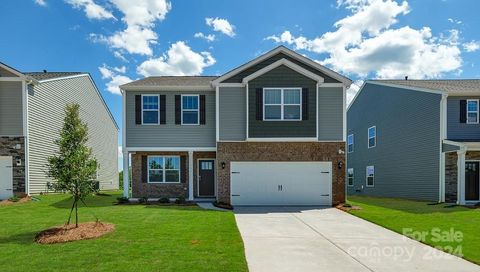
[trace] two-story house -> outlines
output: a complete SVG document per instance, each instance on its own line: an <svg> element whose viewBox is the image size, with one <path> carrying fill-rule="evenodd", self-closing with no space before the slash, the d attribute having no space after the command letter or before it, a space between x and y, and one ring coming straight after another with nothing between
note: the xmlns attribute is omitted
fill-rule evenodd
<svg viewBox="0 0 480 272"><path fill-rule="evenodd" d="M154 76L122 85L124 114L123 119L124 132L123 136L124 168L128 170L129 160L131 156L133 198L146 197L153 198L182 196L192 200L204 197L235 205L330 205L343 202L345 197L345 91L351 83L349 79L285 47L280 46L221 76ZM125 196L129 196L128 174L125 174Z"/></svg>
<svg viewBox="0 0 480 272"><path fill-rule="evenodd" d="M347 116L347 182L348 194L363 194L377 196L394 197L466 204L479 202L480 134L479 114L480 80L411 80L378 80L366 81L348 107Z"/></svg>
<svg viewBox="0 0 480 272"><path fill-rule="evenodd" d="M47 158L55 153L58 149L53 140L59 138L63 122L65 106L70 103L76 103L80 105L80 118L87 123L89 131L89 139L87 143L92 149L93 153L100 165L97 175L100 189L118 189L118 127L100 93L96 87L93 80L88 73L70 72L39 72L23 73L0 62L0 199L5 199L15 195L36 194L49 191L49 183L54 181L46 175Z"/></svg>

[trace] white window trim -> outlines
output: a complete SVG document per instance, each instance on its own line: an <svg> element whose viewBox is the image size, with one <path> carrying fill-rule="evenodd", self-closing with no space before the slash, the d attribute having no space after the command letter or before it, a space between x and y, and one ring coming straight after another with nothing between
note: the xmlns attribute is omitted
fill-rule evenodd
<svg viewBox="0 0 480 272"><path fill-rule="evenodd" d="M156 94L142 94L141 97L141 108L142 112L141 117L141 124L144 125L159 125L160 123L160 95ZM143 97L157 97L158 99L158 108L157 110L151 109L144 109L144 102ZM157 123L144 123L143 116L144 111L157 111L158 119Z"/></svg>
<svg viewBox="0 0 480 272"><path fill-rule="evenodd" d="M182 94L181 97L181 125L191 125L195 126L200 124L200 96L197 94ZM190 96L197 97L197 104L198 108L196 110L188 109L183 110L183 98L186 97L192 97ZM189 112L197 112L197 123L191 124L185 124L183 121L183 113L184 111Z"/></svg>
<svg viewBox="0 0 480 272"><path fill-rule="evenodd" d="M168 155L150 155L148 156L147 157L147 183L156 184L176 184L181 183L181 160L180 156ZM163 181L161 182L156 182L150 181L150 170L159 170L157 169L150 169L150 165L149 160L152 157L162 157L163 159L162 172L163 170ZM165 169L165 158L168 158L166 157L171 157L178 158L179 162L179 168L177 169ZM166 170L177 170L179 173L179 181L177 182L167 182L166 179Z"/></svg>
<svg viewBox="0 0 480 272"><path fill-rule="evenodd" d="M347 170L347 186L349 187L353 187L354 185L354 177L355 175L354 168L349 168ZM349 182L350 178L348 172L350 169L352 170L352 174L353 174L351 178L352 179L352 183L351 186Z"/></svg>
<svg viewBox="0 0 480 272"><path fill-rule="evenodd" d="M367 129L367 146L368 148L372 148L376 147L376 126L372 126ZM370 137L369 131L373 128L375 132L375 136L374 137ZM370 139L373 138L374 140L374 145L372 146L370 146Z"/></svg>
<svg viewBox="0 0 480 272"><path fill-rule="evenodd" d="M366 187L375 187L375 167L372 165L368 166L366 168L366 181L365 179L366 184L365 182ZM368 168L371 167L373 168L373 185L368 185Z"/></svg>
<svg viewBox="0 0 480 272"><path fill-rule="evenodd" d="M354 151L354 134L349 134L347 137L347 153L353 153ZM349 146L350 145L349 142L350 136L352 140L351 146L352 144L352 151L350 151Z"/></svg>
<svg viewBox="0 0 480 272"><path fill-rule="evenodd" d="M263 97L263 121L296 121L294 122L302 121L302 88L300 87L268 87L263 89L262 93ZM265 103L265 90L281 90L281 100L280 104L269 104ZM300 92L300 100L299 104L285 104L284 101L284 90L299 90ZM300 106L300 110L299 119L284 119L284 106ZM280 119L266 119L265 116L265 107L267 106L280 106L281 110L281 114Z"/></svg>
<svg viewBox="0 0 480 272"><path fill-rule="evenodd" d="M479 99L467 99L466 112L466 123L469 124L479 124L479 105ZM477 110L475 111L469 111L468 107L468 103L472 101L477 103ZM477 121L475 122L469 122L468 119L468 114L470 113L476 113L477 117Z"/></svg>

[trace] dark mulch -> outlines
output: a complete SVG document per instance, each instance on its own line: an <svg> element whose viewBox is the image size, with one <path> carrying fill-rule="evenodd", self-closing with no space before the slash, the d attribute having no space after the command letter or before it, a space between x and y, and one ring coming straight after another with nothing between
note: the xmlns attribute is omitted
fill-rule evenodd
<svg viewBox="0 0 480 272"><path fill-rule="evenodd" d="M7 199L5 200L0 201L0 206L12 205L13 204L20 203L24 203L30 201L31 201L32 198L30 196L26 196L26 197L19 198L18 201L12 201Z"/></svg>
<svg viewBox="0 0 480 272"><path fill-rule="evenodd" d="M336 206L336 208L346 212L348 212L352 210L361 210L361 207L360 206L356 206L340 204Z"/></svg>
<svg viewBox="0 0 480 272"><path fill-rule="evenodd" d="M97 238L111 232L115 229L115 225L110 223L92 222L87 222L81 223L76 228L74 224L66 225L45 230L39 233L35 238L35 242L43 244L65 243L66 242L81 240L92 239Z"/></svg>

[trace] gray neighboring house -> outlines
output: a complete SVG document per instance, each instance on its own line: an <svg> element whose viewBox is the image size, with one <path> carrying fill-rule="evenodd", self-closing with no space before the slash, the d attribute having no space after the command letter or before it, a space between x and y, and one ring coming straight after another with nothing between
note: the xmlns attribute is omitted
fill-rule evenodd
<svg viewBox="0 0 480 272"><path fill-rule="evenodd" d="M479 180L480 174L480 127L479 118L480 80L409 80L376 80L366 81L349 106L347 112L347 193L445 202L455 202L459 204L471 204L480 202Z"/></svg>
<svg viewBox="0 0 480 272"><path fill-rule="evenodd" d="M118 127L102 97L88 73L70 72L43 72L23 73L0 62L0 199L5 199L14 195L37 194L48 190L47 183L53 181L45 175L47 160L57 149L53 141L59 137L59 132L63 125L64 109L68 103L78 103L80 107L80 118L87 123L89 130L89 146L93 149L93 153L100 163L98 178L100 189L118 189Z"/></svg>
<svg viewBox="0 0 480 272"><path fill-rule="evenodd" d="M345 202L345 90L351 85L351 80L285 47L280 46L220 76L152 76L120 86L123 94L123 146L124 169L128 169L130 156L132 169L132 194L129 195L128 173L125 173L124 192L127 197L171 198L184 197L191 200L200 199L212 199L234 205L329 205Z"/></svg>

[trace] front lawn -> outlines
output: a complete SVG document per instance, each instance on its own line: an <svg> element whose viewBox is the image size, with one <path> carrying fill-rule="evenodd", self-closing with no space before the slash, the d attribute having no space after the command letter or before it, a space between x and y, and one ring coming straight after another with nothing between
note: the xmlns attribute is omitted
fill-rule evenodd
<svg viewBox="0 0 480 272"><path fill-rule="evenodd" d="M440 247L447 252L454 253L462 253L464 258L480 265L480 210L445 204L435 204L427 202L404 200L385 198L378 198L359 196L349 196L348 203L356 206L360 206L362 210L351 210L350 213L357 216L402 234L407 231L409 237L416 239L435 247ZM459 237L460 233L463 237Z"/></svg>
<svg viewBox="0 0 480 272"><path fill-rule="evenodd" d="M40 196L41 201L24 203L0 207L0 271L173 271L247 271L243 243L235 222L233 213L203 210L194 206L120 205L111 205L121 193L116 191L109 196L91 196L87 202L88 208L79 208L81 222L94 221L94 215L98 216L101 221L113 223L117 226L114 232L97 239L50 245L41 245L33 242L35 235L40 231L57 225L61 225L66 221L71 203L68 195L58 195Z"/></svg>

